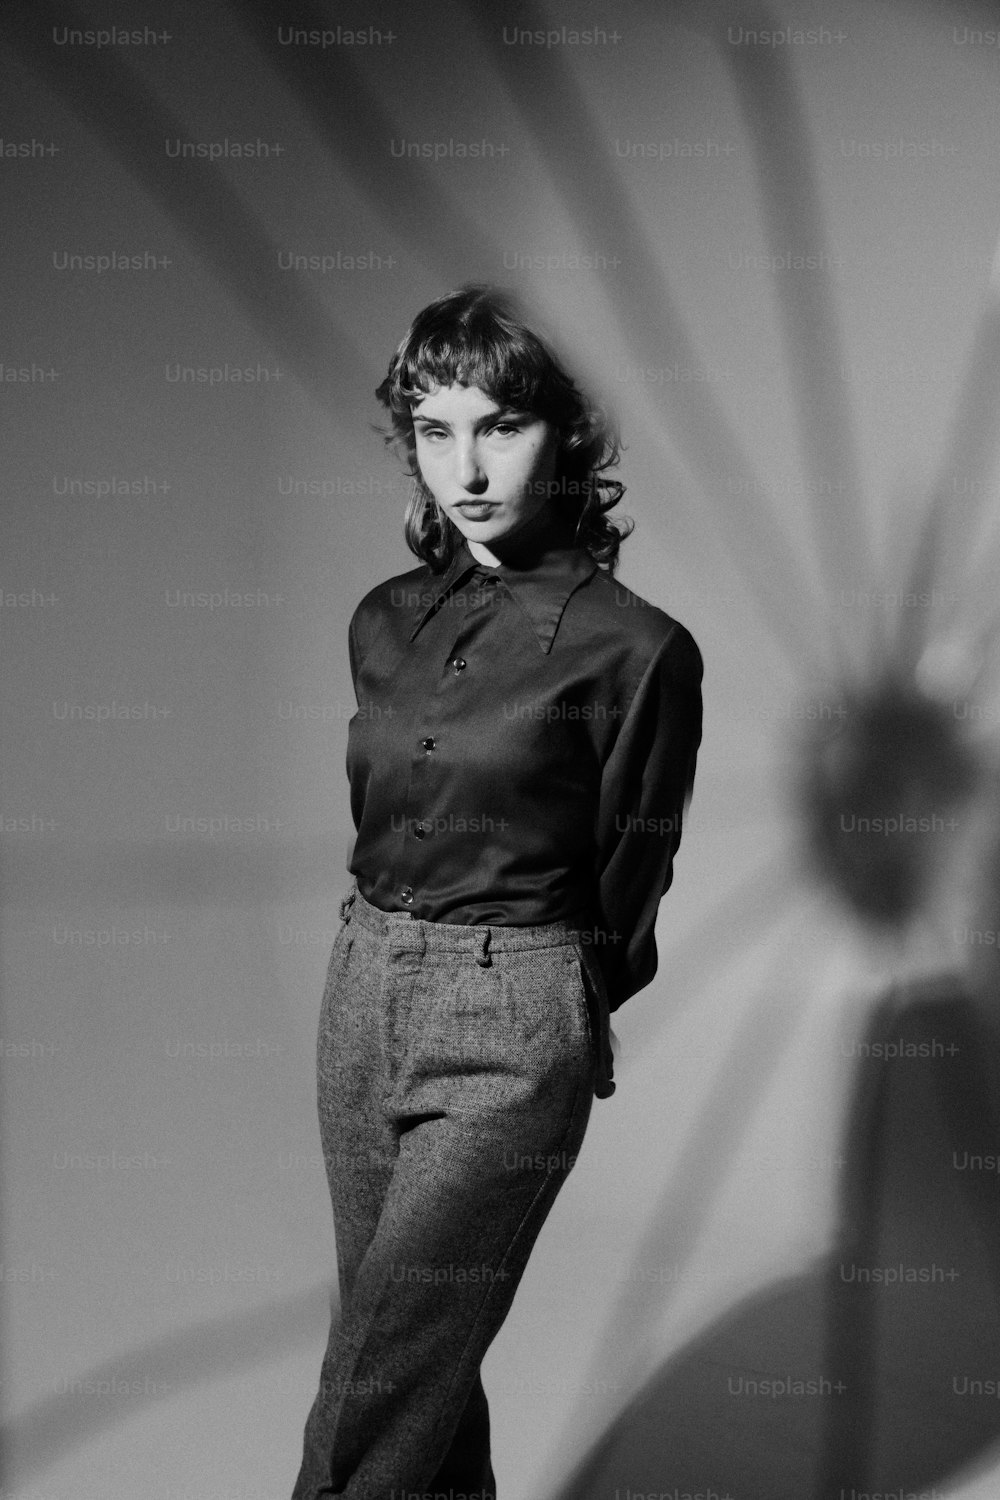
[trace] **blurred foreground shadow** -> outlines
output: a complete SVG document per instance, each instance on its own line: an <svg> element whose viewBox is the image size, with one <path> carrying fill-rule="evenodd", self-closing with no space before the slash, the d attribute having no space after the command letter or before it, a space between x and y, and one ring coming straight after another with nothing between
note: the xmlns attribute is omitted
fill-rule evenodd
<svg viewBox="0 0 1000 1500"><path fill-rule="evenodd" d="M974 997L960 976L943 975L891 990L879 1004L861 1041L845 1136L837 1245L828 1260L803 1276L776 1284L738 1307L661 1367L610 1427L558 1494L558 1500L634 1500L653 1493L715 1500L861 1500L870 1495L940 1497L938 1486L996 1458L1000 1429L1000 1054L998 1021L982 999Z"/></svg>

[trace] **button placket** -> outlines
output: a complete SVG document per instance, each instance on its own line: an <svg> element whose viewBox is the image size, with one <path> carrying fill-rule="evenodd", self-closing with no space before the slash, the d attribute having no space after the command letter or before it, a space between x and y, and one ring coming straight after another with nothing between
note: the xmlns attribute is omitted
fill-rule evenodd
<svg viewBox="0 0 1000 1500"><path fill-rule="evenodd" d="M414 812L414 803L425 800L423 784L424 770L439 747L437 736L427 733L417 742L421 753L417 756L412 768L406 808L404 842L409 833L419 845L433 832L433 825ZM438 694L448 681L461 676L468 668L468 661L462 653L460 643L468 633L468 625L465 621L446 660L445 670L438 682ZM407 884L400 888L399 899L406 907L412 906L416 898L413 885ZM489 606L492 600L485 600L469 609L468 614L472 615ZM493 585L499 583L499 578L493 576L483 581Z"/></svg>

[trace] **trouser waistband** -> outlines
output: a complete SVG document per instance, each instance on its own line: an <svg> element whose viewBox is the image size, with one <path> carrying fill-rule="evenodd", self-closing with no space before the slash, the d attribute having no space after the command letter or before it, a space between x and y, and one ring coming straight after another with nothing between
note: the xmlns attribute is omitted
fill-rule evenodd
<svg viewBox="0 0 1000 1500"><path fill-rule="evenodd" d="M467 925L429 921L413 917L409 912L384 912L364 899L355 882L340 904L340 917L349 928L355 925L391 942L395 949L417 952L448 952L471 957L482 967L492 966L492 953L520 952L571 944L577 947L588 990L588 1007L592 1013L598 1052L595 1092L599 1098L607 1098L615 1091L607 993L597 956L585 941L587 923L562 920L531 926L491 925Z"/></svg>
<svg viewBox="0 0 1000 1500"><path fill-rule="evenodd" d="M420 950L433 949L438 951L473 952L485 946L488 951L498 952L540 949L579 941L585 923L558 919L549 923L523 926L445 923L420 919L407 912L385 912L371 904L354 885L340 904L342 920L360 925L379 934L390 935L396 944Z"/></svg>

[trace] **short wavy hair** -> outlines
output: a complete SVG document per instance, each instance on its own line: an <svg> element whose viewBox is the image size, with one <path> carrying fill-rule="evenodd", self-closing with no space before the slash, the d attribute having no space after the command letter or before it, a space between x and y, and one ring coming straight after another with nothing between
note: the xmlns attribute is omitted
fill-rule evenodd
<svg viewBox="0 0 1000 1500"><path fill-rule="evenodd" d="M383 433L386 443L404 454L415 486L405 516L405 538L410 549L437 573L447 569L462 536L426 489L419 472L412 416L413 406L434 388L454 384L478 387L501 406L527 411L552 423L559 433L555 475L550 483L552 499L575 523L575 540L613 575L620 545L635 525L628 517L613 521L606 514L621 500L626 486L605 473L619 461L620 439L615 419L581 391L546 342L529 328L511 295L492 286L471 283L441 297L419 312L397 349L375 396L390 414L391 429Z"/></svg>

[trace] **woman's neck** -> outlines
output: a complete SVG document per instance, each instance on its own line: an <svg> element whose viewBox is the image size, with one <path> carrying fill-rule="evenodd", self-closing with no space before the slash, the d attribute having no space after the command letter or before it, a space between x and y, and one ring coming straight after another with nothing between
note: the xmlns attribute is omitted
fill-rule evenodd
<svg viewBox="0 0 1000 1500"><path fill-rule="evenodd" d="M496 538L488 544L467 540L468 549L476 561L487 566L498 566L516 561L521 564L527 559L539 556L549 548L573 546L574 528L563 516L544 512L527 526L506 537Z"/></svg>

